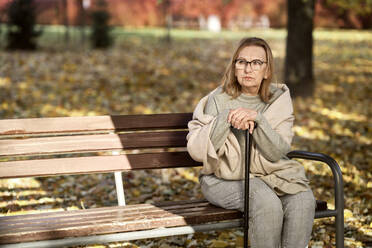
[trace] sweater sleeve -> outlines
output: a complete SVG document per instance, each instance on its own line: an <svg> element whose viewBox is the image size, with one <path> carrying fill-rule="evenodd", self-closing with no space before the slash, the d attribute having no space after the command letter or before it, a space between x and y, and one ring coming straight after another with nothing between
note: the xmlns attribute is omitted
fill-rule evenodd
<svg viewBox="0 0 372 248"><path fill-rule="evenodd" d="M266 118L259 112L256 118L257 128L253 133L253 137L259 149L264 157L271 162L275 162L284 157L289 152L291 148L289 143L280 135L279 130L274 130L270 125ZM287 120L290 122L292 120ZM292 122L293 124L293 119Z"/></svg>
<svg viewBox="0 0 372 248"><path fill-rule="evenodd" d="M217 105L213 96L210 96L205 107L205 114L210 114L208 115L216 116L216 120L213 125L211 129L210 136L211 141L216 151L223 145L229 133L230 125L227 120L230 109L226 109L222 110L219 112L217 108Z"/></svg>

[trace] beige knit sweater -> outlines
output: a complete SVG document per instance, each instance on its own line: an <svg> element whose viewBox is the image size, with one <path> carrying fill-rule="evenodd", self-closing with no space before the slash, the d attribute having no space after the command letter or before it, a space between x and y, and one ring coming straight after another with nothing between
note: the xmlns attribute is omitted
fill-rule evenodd
<svg viewBox="0 0 372 248"><path fill-rule="evenodd" d="M202 174L214 174L218 177L228 180L239 180L244 179L245 169L242 162L241 149L238 141L230 129L228 136L222 146L216 151L210 139L210 134L213 124L216 120L216 117L204 113L205 106L209 95L213 94L219 89L216 89L206 96L202 98L195 108L193 115L193 119L188 123L189 131L187 138L187 148L190 155L196 161L203 162ZM269 185L278 195L289 194L293 194L310 189L308 183L303 166L297 162L284 157L275 162L271 162L264 157L255 144L252 149L251 158L251 177L259 177ZM287 86L282 84L275 86L280 88L283 92L280 96L267 107L263 114L273 129L280 134L287 143L291 144L293 134L292 130L293 122L293 110L291 98Z"/></svg>

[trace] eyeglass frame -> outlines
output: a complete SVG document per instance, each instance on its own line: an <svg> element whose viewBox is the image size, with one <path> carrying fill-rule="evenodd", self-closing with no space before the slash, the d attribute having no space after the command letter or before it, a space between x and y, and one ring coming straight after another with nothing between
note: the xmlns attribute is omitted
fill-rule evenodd
<svg viewBox="0 0 372 248"><path fill-rule="evenodd" d="M254 71L258 71L262 69L262 65L266 63L267 63L267 61L263 61L259 59L255 59L251 61L248 61L244 59L235 59L234 62L236 68L239 69L245 69L248 65L249 64L251 69ZM260 68L256 69L255 70L252 66L252 62L256 62L254 61L258 61L262 63L261 65L260 63ZM238 68L236 64L239 61L244 61L244 63L245 63L243 68Z"/></svg>

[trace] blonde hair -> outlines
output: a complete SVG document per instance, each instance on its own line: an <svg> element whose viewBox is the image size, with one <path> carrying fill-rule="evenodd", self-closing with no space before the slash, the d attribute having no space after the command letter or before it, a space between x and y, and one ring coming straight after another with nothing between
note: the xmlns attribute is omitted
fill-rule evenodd
<svg viewBox="0 0 372 248"><path fill-rule="evenodd" d="M271 49L266 41L260 38L252 37L248 37L250 38L245 38L241 40L230 61L227 67L224 75L221 81L222 87L224 92L225 92L233 98L237 98L242 92L241 86L238 81L235 75L235 62L239 54L242 49L248 46L258 46L264 48L266 54L267 64L266 68L267 72L267 79L264 78L262 82L258 93L263 101L267 103L270 99L271 95L269 88L272 79L274 68L273 57Z"/></svg>

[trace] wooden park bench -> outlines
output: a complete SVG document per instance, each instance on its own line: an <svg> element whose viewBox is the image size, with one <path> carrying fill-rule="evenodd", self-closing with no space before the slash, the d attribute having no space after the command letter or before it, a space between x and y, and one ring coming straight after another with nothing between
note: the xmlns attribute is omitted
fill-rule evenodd
<svg viewBox="0 0 372 248"><path fill-rule="evenodd" d="M116 188L119 202L118 206L50 212L0 217L0 247L56 247L132 240L186 234L203 231L242 227L242 213L213 206L203 199L197 200L173 201L151 204L143 204L125 205L125 201L121 173L126 171L186 167L197 167L202 165L192 160L186 150L187 123L192 117L192 113L180 113L178 114L132 115L112 116L12 119L0 120L0 179L11 178L34 177L99 173L115 173ZM327 209L327 202L317 201L316 218L335 217L337 247L343 247L344 224L343 219L343 185L341 172L337 163L327 155L298 151L288 153L289 158L311 159L324 162L330 166L334 176L335 202L335 209ZM138 149L140 152L123 154L107 153L107 151L129 150ZM70 154L64 157L60 154Z"/></svg>

